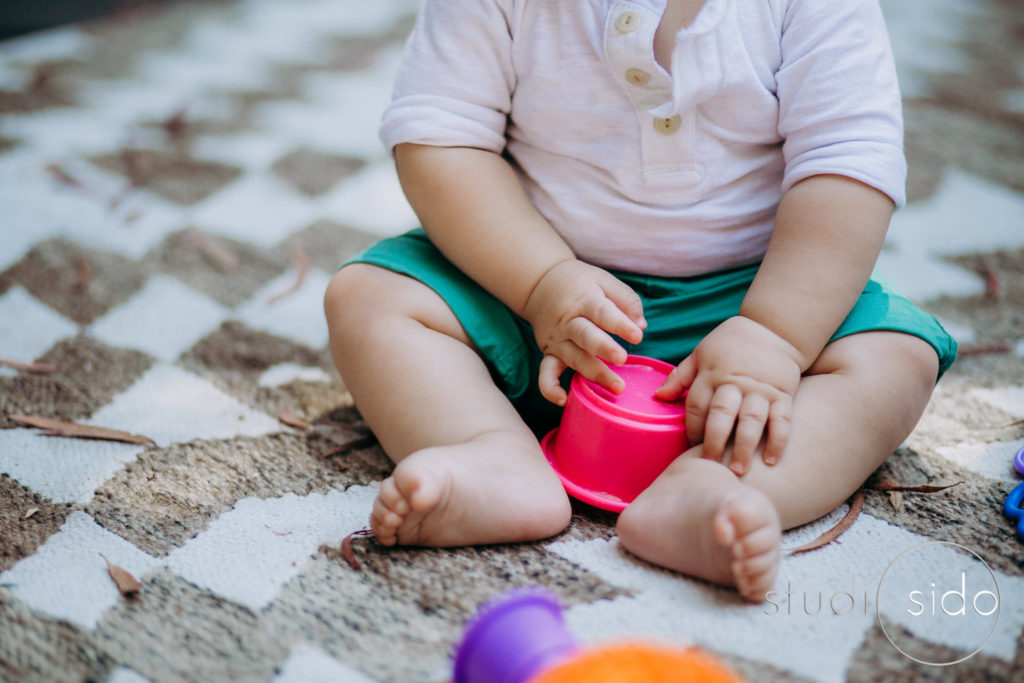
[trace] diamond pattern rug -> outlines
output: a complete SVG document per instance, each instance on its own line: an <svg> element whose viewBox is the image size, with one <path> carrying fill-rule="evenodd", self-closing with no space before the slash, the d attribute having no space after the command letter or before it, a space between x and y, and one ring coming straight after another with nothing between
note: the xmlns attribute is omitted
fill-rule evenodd
<svg viewBox="0 0 1024 683"><path fill-rule="evenodd" d="M941 382L918 428L876 475L876 480L955 487L936 493L867 491L863 515L833 544L784 559L772 603L745 605L732 592L649 566L618 547L612 516L579 503L569 530L539 543L452 549L386 549L363 537L351 543L358 570L345 559L341 539L364 526L376 489L391 469L331 366L321 306L323 290L336 265L374 241L416 225L375 133L401 49L416 12L416 0L227 0L144 6L103 19L0 42L0 358L52 368L0 366L0 679L15 681L446 681L462 624L482 602L514 586L543 586L559 594L573 632L588 645L640 636L705 647L754 681L1017 680L1024 665L1024 544L1001 511L1003 499L1020 480L1010 465L1024 438L1024 20L1009 0L882 0L904 89L910 202L896 217L878 271L943 320L967 352ZM896 559L924 589L969 560L966 550L985 562L999 591L999 623L920 619L882 600L879 589ZM145 434L150 445L48 437L10 418L22 413ZM792 548L835 525L848 506L785 536ZM107 560L140 579L138 596L124 598L107 574ZM937 541L953 544L917 560L907 551Z"/></svg>

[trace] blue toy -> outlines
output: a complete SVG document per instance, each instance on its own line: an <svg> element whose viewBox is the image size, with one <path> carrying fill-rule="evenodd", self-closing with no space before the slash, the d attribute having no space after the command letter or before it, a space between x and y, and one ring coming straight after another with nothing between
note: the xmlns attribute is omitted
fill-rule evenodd
<svg viewBox="0 0 1024 683"><path fill-rule="evenodd" d="M1008 518L1017 523L1017 534L1019 539L1024 540L1024 509L1021 508L1021 504L1024 499L1024 483L1020 483L1011 491L1006 500L1004 506L1004 512Z"/></svg>

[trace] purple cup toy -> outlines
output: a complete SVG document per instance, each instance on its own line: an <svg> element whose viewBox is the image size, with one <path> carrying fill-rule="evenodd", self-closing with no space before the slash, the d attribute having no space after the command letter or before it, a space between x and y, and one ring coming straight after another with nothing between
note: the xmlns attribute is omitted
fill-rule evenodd
<svg viewBox="0 0 1024 683"><path fill-rule="evenodd" d="M578 646L565 624L561 606L556 596L549 591L537 588L522 588L507 592L485 603L467 623L456 656L454 670L454 683L526 683L536 674L559 660L577 653Z"/></svg>
<svg viewBox="0 0 1024 683"><path fill-rule="evenodd" d="M1024 475L1024 446L1022 446L1017 452L1014 459L1014 465L1016 470L1019 474Z"/></svg>

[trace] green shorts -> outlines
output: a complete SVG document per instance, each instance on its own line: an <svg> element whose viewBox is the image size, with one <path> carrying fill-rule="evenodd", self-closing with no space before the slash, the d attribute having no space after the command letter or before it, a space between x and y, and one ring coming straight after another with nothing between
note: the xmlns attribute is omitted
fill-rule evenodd
<svg viewBox="0 0 1024 683"><path fill-rule="evenodd" d="M545 400L540 394L536 381L542 357L530 325L449 262L419 229L399 236L383 240L345 263L368 263L412 277L429 286L446 301L481 354L497 384L538 435L557 425L561 409ZM756 264L694 277L672 278L610 271L640 296L648 326L639 345L621 342L629 353L654 357L675 365L682 361L712 329L729 317L735 316L760 264ZM850 313L829 341L864 331L879 330L897 331L917 336L932 345L939 357L940 377L955 361L957 344L935 318L878 282L870 280Z"/></svg>

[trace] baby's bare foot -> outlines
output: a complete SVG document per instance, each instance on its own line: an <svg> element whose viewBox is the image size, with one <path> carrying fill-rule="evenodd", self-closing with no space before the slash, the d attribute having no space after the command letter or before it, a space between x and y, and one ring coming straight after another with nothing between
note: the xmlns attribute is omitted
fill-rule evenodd
<svg viewBox="0 0 1024 683"><path fill-rule="evenodd" d="M747 487L748 491L737 491L729 495L719 504L712 523L712 535L719 545L727 554L731 581L741 595L749 600L759 602L764 600L766 592L772 588L776 577L780 559L781 533L778 515L769 501L757 490Z"/></svg>
<svg viewBox="0 0 1024 683"><path fill-rule="evenodd" d="M720 463L687 457L678 460L621 515L618 525L620 540L628 550L653 563L722 585L735 586L740 594L748 600L762 601L775 580L780 559L781 529L778 515L773 505L761 492L745 484Z"/></svg>
<svg viewBox="0 0 1024 683"><path fill-rule="evenodd" d="M463 444L425 449L412 454L400 462L393 473L382 484L371 515L370 524L378 539L384 545L450 546L534 540L557 534L568 524L571 511L567 497L560 483L535 445L502 435L487 434Z"/></svg>

